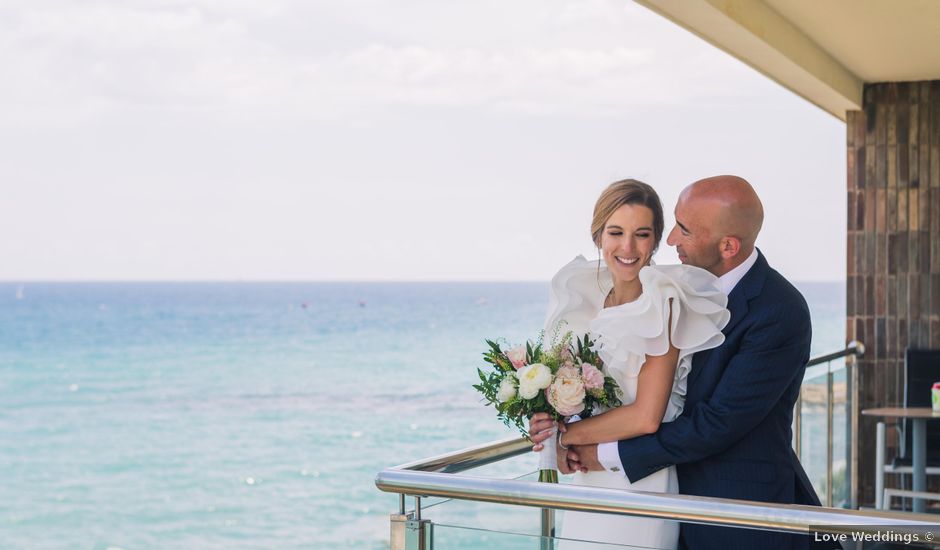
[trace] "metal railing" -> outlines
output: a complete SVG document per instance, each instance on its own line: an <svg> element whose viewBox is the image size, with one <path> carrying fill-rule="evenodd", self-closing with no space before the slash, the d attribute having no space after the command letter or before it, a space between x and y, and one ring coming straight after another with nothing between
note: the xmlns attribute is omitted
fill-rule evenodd
<svg viewBox="0 0 940 550"><path fill-rule="evenodd" d="M827 507L833 506L833 491L834 401L834 376L845 369L847 381L851 388L857 387L855 378L857 374L854 368L855 358L862 356L865 351L864 343L852 340L845 349L809 359L807 369L818 365L827 364L826 373L808 373L804 378L804 384L794 408L794 448L797 455L802 458L802 436L803 420L802 415L804 396L807 390L806 382L825 376L826 442L826 469L823 501ZM857 505L857 450L855 445L848 445L849 455L846 474L849 484L849 506L854 509ZM858 412L853 402L847 417L848 423L848 440L853 441L857 440ZM833 365L833 361L846 358L845 363ZM847 399L849 391L846 387Z"/></svg>
<svg viewBox="0 0 940 550"><path fill-rule="evenodd" d="M827 435L826 508L797 505L787 505L671 494L636 492L592 487L457 475L462 472L528 453L532 444L524 438L512 438L488 443L386 469L377 475L375 483L380 490L399 494L399 511L391 516L391 550L430 548L431 522L422 517L421 498L434 497L542 508L541 531L544 548L546 538L553 536L554 510L572 510L627 515L724 526L811 534L817 526L827 525L827 532L843 533L856 532L876 533L879 527L890 526L896 532L902 524L915 533L918 527L936 527L938 522L935 515L832 509L833 419L833 374L854 365L854 358L864 354L864 344L852 341L845 349L811 359L806 367L828 364L825 373L809 374L803 381L826 375L826 431ZM801 448L803 391L801 391L794 418L795 448L799 456ZM854 442L858 424L857 414L850 415L849 437ZM855 446L850 444L853 475L857 459ZM852 475L852 503L854 508L857 476ZM406 507L406 496L414 496L414 507L410 512ZM833 367L832 361L847 357L846 364ZM854 368L850 368L849 383L854 383Z"/></svg>
<svg viewBox="0 0 940 550"><path fill-rule="evenodd" d="M889 525L893 533L923 534L927 530L936 530L938 519L933 515L875 511L859 511L796 505L758 503L738 500L628 491L583 486L455 475L466 470L529 452L532 444L523 438L512 438L482 445L384 470L377 475L375 483L380 490L400 494L400 511L392 516L392 550L429 549L430 521L421 517L421 498L439 497L482 502L534 507L550 510L572 510L644 517L721 526L779 531L810 535L825 526L825 533L877 533ZM415 507L410 513L406 510L406 495L414 497Z"/></svg>

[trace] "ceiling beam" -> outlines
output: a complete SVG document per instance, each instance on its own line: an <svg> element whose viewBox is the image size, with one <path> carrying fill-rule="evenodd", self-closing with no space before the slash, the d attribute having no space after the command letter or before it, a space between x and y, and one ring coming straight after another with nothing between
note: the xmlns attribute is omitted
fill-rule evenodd
<svg viewBox="0 0 940 550"><path fill-rule="evenodd" d="M634 0L638 3L656 12L747 64L768 77L843 121L846 119L846 111L861 109L863 80L849 70L789 21L761 0Z"/></svg>

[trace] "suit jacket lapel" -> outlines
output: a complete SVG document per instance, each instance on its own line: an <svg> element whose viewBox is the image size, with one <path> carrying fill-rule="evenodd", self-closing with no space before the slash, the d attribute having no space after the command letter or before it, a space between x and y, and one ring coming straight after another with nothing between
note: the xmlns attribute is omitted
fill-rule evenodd
<svg viewBox="0 0 940 550"><path fill-rule="evenodd" d="M748 303L750 299L760 294L766 275L770 268L762 254L758 249L758 259L752 267L732 290L728 297L727 307L731 315L728 323L722 331L726 337L730 334L732 329L748 314ZM694 354L692 368L689 375L688 386L691 390L693 382L703 370L707 368L708 363L714 349L710 349Z"/></svg>
<svg viewBox="0 0 940 550"><path fill-rule="evenodd" d="M755 263L733 289L729 295L728 308L731 314L730 320L722 332L727 336L731 331L747 314L749 301L760 294L768 272L770 268L762 253L758 249L758 257Z"/></svg>
<svg viewBox="0 0 940 550"><path fill-rule="evenodd" d="M732 291L728 298L728 303L727 307L731 313L729 321L722 331L726 336L731 333L731 329L748 313L748 299L740 283Z"/></svg>

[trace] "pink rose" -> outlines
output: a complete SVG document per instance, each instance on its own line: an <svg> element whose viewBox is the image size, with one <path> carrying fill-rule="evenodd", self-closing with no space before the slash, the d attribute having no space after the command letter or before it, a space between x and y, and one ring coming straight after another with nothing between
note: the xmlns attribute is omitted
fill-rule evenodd
<svg viewBox="0 0 940 550"><path fill-rule="evenodd" d="M560 414L564 416L569 416L581 413L584 409L585 388L578 370L573 368L563 367L556 373L555 379L548 388L548 399L553 408Z"/></svg>
<svg viewBox="0 0 940 550"><path fill-rule="evenodd" d="M515 369L519 369L526 365L526 348L523 344L508 351L506 354L511 363Z"/></svg>
<svg viewBox="0 0 940 550"><path fill-rule="evenodd" d="M580 378L581 374L577 367L565 365L560 367L555 375L556 377L573 378Z"/></svg>
<svg viewBox="0 0 940 550"><path fill-rule="evenodd" d="M581 375L584 385L587 390L600 389L604 387L605 376L600 370L593 365L584 362L581 367Z"/></svg>

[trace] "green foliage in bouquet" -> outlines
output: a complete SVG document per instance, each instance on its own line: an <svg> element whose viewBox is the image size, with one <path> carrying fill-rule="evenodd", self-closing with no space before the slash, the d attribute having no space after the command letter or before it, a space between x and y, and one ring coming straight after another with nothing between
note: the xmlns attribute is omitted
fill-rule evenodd
<svg viewBox="0 0 940 550"><path fill-rule="evenodd" d="M593 348L593 342L588 335L575 339L569 331L556 343L545 349L541 334L535 344L530 342L505 351L497 341L487 340L488 350L483 353L484 361L492 367L486 370L478 369L480 383L472 386L482 394L484 403L496 407L498 418L508 426L513 424L527 437L527 419L537 412L546 412L558 421L574 413L586 418L594 412L595 407L612 408L620 405L619 388L612 378L603 374L601 359Z"/></svg>

